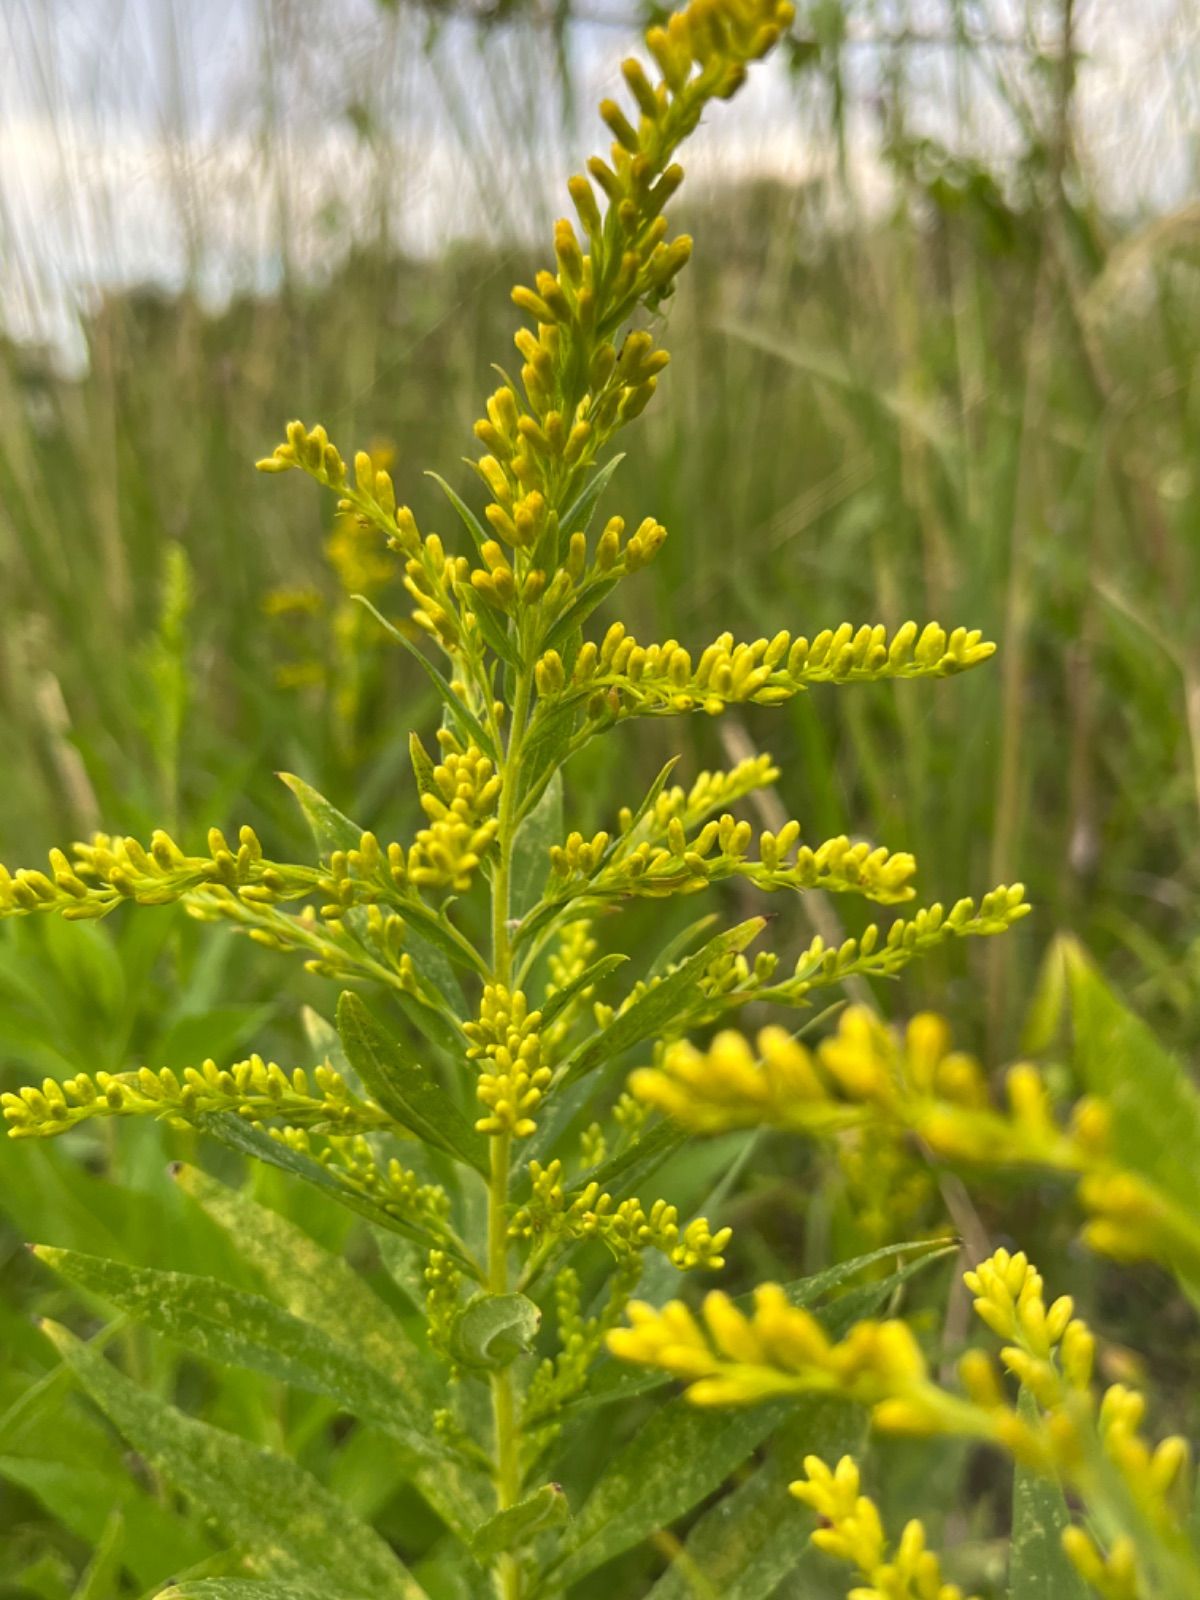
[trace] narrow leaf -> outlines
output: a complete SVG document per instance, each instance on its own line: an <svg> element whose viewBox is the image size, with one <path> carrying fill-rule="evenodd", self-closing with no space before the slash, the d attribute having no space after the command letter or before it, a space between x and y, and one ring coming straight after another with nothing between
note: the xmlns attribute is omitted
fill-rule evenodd
<svg viewBox="0 0 1200 1600"><path fill-rule="evenodd" d="M485 597L472 589L464 601L470 608L488 645L494 654L515 670L523 666L516 639L509 630L507 617L503 618Z"/></svg>
<svg viewBox="0 0 1200 1600"><path fill-rule="evenodd" d="M614 577L594 580L587 584L547 632L540 645L543 651L554 649L561 650L565 642L599 606L616 587L619 579Z"/></svg>
<svg viewBox="0 0 1200 1600"><path fill-rule="evenodd" d="M280 772L278 776L296 798L309 824L320 856L326 860L334 851L358 849L364 830L344 815L315 789L294 774Z"/></svg>
<svg viewBox="0 0 1200 1600"><path fill-rule="evenodd" d="M716 936L614 1018L608 1028L598 1032L569 1059L563 1081L569 1084L636 1044L655 1036L668 1026L679 1022L699 997L699 981L711 963L723 955L740 952L757 936L766 920L758 916Z"/></svg>
<svg viewBox="0 0 1200 1600"><path fill-rule="evenodd" d="M425 475L437 483L455 510L479 552L482 553L483 546L494 537L483 525L465 502L446 480L434 471L429 470Z"/></svg>
<svg viewBox="0 0 1200 1600"><path fill-rule="evenodd" d="M576 498L560 517L560 526L569 533L576 531L586 532L595 506L625 456L621 453L615 456L595 472Z"/></svg>
<svg viewBox="0 0 1200 1600"><path fill-rule="evenodd" d="M218 1578L184 1582L162 1591L157 1600L371 1600L360 1591L344 1587L334 1592L323 1586L319 1590L290 1578L286 1584L231 1578Z"/></svg>
<svg viewBox="0 0 1200 1600"><path fill-rule="evenodd" d="M230 1540L252 1552L265 1571L316 1583L320 1590L344 1588L350 1578L375 1600L428 1600L424 1592L377 1533L292 1461L189 1417L133 1384L100 1355L55 1324L44 1324L45 1331L95 1402L146 1461L221 1526Z"/></svg>
<svg viewBox="0 0 1200 1600"><path fill-rule="evenodd" d="M480 722L454 693L444 675L412 641L379 612L369 599L361 595L355 595L351 598L364 606L391 637L395 639L417 661L432 683L452 722L464 737L475 742L480 749L495 761L499 759L493 741Z"/></svg>
<svg viewBox="0 0 1200 1600"><path fill-rule="evenodd" d="M552 995L541 1008L544 1028L556 1019L564 1009L574 1001L581 992L595 987L630 958L623 954L614 953L600 958L591 964L576 978Z"/></svg>
<svg viewBox="0 0 1200 1600"><path fill-rule="evenodd" d="M1200 1095L1179 1064L1159 1043L1150 1029L1113 994L1081 949L1072 942L1063 942L1075 1036L1077 1066L1087 1088L1105 1099L1112 1108L1114 1152L1118 1161L1152 1180L1195 1216L1200 1214Z"/></svg>
<svg viewBox="0 0 1200 1600"><path fill-rule="evenodd" d="M520 823L513 840L511 875L511 917L519 919L541 899L549 872L551 847L562 842L565 832L563 816L563 787L561 771L556 771L536 804Z"/></svg>
<svg viewBox="0 0 1200 1600"><path fill-rule="evenodd" d="M52 1269L190 1351L220 1364L248 1367L290 1385L333 1398L349 1412L378 1426L405 1446L413 1460L442 1458L444 1454L430 1428L431 1419L416 1412L401 1389L352 1349L335 1343L328 1335L258 1295L249 1294L210 1278L182 1273L130 1267L93 1256L40 1245L33 1252Z"/></svg>
<svg viewBox="0 0 1200 1600"><path fill-rule="evenodd" d="M176 1182L232 1240L242 1258L255 1270L269 1292L295 1316L322 1331L339 1346L351 1348L404 1394L411 1409L431 1426L434 1411L445 1404L444 1369L411 1339L406 1327L347 1262L329 1252L289 1220L195 1168L184 1166L175 1169ZM459 1463L444 1460L413 1475L422 1493L447 1524L463 1535L479 1523L487 1503L484 1487Z"/></svg>
<svg viewBox="0 0 1200 1600"><path fill-rule="evenodd" d="M611 1460L574 1523L560 1558L549 1567L556 1583L565 1587L678 1518L721 1485L783 1421L791 1408L786 1401L735 1412L706 1410L678 1397L662 1405Z"/></svg>
<svg viewBox="0 0 1200 1600"><path fill-rule="evenodd" d="M1018 1463L1014 1475L1009 1591L1010 1600L1087 1600L1090 1591L1062 1549L1061 1536L1071 1519L1060 1483ZM1039 1414L1037 1402L1022 1388L1018 1401L1019 1414L1028 1422L1036 1424Z"/></svg>
<svg viewBox="0 0 1200 1600"><path fill-rule="evenodd" d="M689 1573L698 1571L718 1600L769 1600L785 1577L803 1575L818 1593L819 1573L829 1565L808 1543L815 1519L788 1493L788 1484L800 1475L804 1456L812 1453L832 1462L860 1447L866 1431L863 1414L844 1402L804 1395L794 1404L790 1418L773 1440L768 1461L700 1518L689 1534L683 1554L652 1588L647 1600L697 1600ZM794 1592L808 1594L808 1588L801 1585Z"/></svg>
<svg viewBox="0 0 1200 1600"><path fill-rule="evenodd" d="M342 993L337 1008L338 1029L347 1057L375 1101L402 1125L428 1145L486 1174L488 1161L486 1145L431 1074L408 1050L401 1040L385 1032L359 996L349 991Z"/></svg>

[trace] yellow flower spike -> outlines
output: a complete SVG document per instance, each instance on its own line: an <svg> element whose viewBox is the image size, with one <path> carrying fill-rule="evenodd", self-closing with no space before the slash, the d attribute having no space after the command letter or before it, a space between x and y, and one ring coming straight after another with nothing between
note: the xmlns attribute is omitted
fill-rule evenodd
<svg viewBox="0 0 1200 1600"><path fill-rule="evenodd" d="M942 1582L940 1558L929 1547L923 1523L914 1518L904 1527L893 1555L889 1556L887 1537L875 1501L860 1493L859 1470L851 1457L843 1456L833 1472L819 1457L808 1456L803 1463L807 1477L789 1484L790 1493L814 1510L824 1523L811 1534L812 1543L825 1553L854 1567L867 1586L851 1589L847 1600L963 1600L958 1586Z"/></svg>

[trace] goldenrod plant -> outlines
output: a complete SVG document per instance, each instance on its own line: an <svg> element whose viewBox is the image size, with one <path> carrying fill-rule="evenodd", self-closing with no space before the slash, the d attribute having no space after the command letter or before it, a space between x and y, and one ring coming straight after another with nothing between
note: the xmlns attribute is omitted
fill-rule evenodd
<svg viewBox="0 0 1200 1600"><path fill-rule="evenodd" d="M600 105L614 143L568 183L576 217L556 223L553 265L516 290L518 371L502 377L475 426L483 514L439 478L461 532L456 543L422 530L377 456L361 450L349 466L322 427L293 422L261 470L304 472L335 493L341 522L396 554L412 617L377 622L419 661L444 710L433 739L412 730L409 752L424 825L409 842L379 840L296 776L286 778L313 828L315 862L277 861L250 826L191 850L160 829L146 841L106 834L51 855L46 870L0 871L0 914L98 919L126 905L180 905L201 921L224 922L341 987L335 1026L309 1019L315 1064L205 1060L48 1080L2 1098L10 1133L22 1140L67 1133L102 1118L158 1118L282 1170L363 1218L421 1321L396 1316L348 1266L253 1200L184 1165L178 1184L250 1253L270 1295L50 1248L39 1255L69 1280L190 1349L322 1394L388 1436L445 1534L428 1572L415 1567L298 1464L192 1419L139 1388L96 1348L48 1325L65 1363L148 1465L210 1514L226 1541L222 1556L170 1591L189 1600L411 1600L448 1593L525 1600L558 1595L695 1508L751 1456L769 1430L758 1417L734 1424L668 1402L607 1461L582 1446L596 1408L637 1396L603 1349L686 1378L709 1404L814 1391L874 1406L930 1404L935 1419L987 1417L987 1437L1003 1437L1003 1408L941 1398L904 1323L841 1325L841 1303L799 1312L783 1289L759 1290L751 1320L718 1292L706 1301L704 1330L678 1305L652 1310L672 1276L721 1270L731 1229L645 1189L688 1132L766 1121L828 1132L877 1114L937 1145L935 1110L981 1116L979 1077L945 1054L936 1025L921 1024L907 1049L911 1085L882 1096L877 1059L892 1048L859 1012L814 1057L783 1030L763 1036L764 1068L723 1033L708 1049L684 1042L754 1001L792 1016L848 977L891 976L939 944L1002 933L1029 910L1020 886L910 913L833 951L817 942L789 963L755 947L763 916L715 931L706 917L629 980L605 916L636 900L698 894L733 879L748 893L825 891L898 907L913 901L913 857L846 837L802 843L799 822L758 830L731 809L780 775L766 755L674 786L671 766L590 838L564 820L563 777L574 754L627 721L781 704L813 687L952 676L986 661L994 647L965 627L844 625L742 641L638 643L619 621L594 625L597 610L660 551L668 532L656 519L597 521L618 434L650 404L666 362L655 320L693 248L665 212L684 175L674 156L712 101L731 98L792 21L788 0L695 0L645 35L651 64L623 63L628 105ZM935 1252L912 1247L909 1260L860 1292L877 1307ZM853 1262L797 1291L812 1305L855 1273ZM906 1533L898 1561L922 1583L935 1568ZM854 1556L878 1588L882 1545Z"/></svg>

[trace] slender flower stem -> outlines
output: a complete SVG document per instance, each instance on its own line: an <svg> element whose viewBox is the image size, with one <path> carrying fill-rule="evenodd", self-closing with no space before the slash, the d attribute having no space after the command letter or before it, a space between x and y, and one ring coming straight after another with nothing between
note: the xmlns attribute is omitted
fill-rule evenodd
<svg viewBox="0 0 1200 1600"><path fill-rule="evenodd" d="M520 753L528 721L531 696L531 676L526 670L518 677L508 744L503 765L499 815L497 864L492 883L492 978L495 983L507 986L511 980L510 902L512 853L514 840ZM503 1510L516 1503L520 1493L519 1432L511 1370L506 1367L492 1374L491 1382L498 1509ZM492 1137L488 1207L487 1275L489 1292L502 1295L509 1290L507 1211L511 1134ZM516 1559L507 1554L500 1556L496 1572L501 1600L520 1600L522 1589L521 1571Z"/></svg>

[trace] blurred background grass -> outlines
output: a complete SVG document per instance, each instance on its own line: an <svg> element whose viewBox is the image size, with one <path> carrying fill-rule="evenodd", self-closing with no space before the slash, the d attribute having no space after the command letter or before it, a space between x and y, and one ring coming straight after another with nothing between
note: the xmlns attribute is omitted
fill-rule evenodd
<svg viewBox="0 0 1200 1600"><path fill-rule="evenodd" d="M1024 879L1038 910L1014 935L918 968L882 1002L896 1016L933 1002L994 1065L1016 1049L1042 952L1057 930L1074 929L1136 1008L1184 1052L1200 1042L1200 474L1200 209L1194 203L1200 21L1188 0L1129 9L1090 1L801 0L792 46L758 100L713 120L678 212L699 248L667 320L673 366L613 485L613 510L660 517L672 535L657 564L620 594L621 617L641 638L746 636L912 616L979 627L1002 644L996 663L959 681L810 694L781 712L622 730L575 776L580 826L600 826L676 752L686 775L749 744L771 750L784 771L779 795L811 839L847 830L916 852L926 901ZM642 18L569 4L413 8L399 1L41 6L10 0L0 15L5 43L0 280L0 732L0 858L17 866L84 832L253 823L281 856L306 848L302 824L271 772L295 770L384 837L400 836L412 818L405 736L434 716L421 680L347 602L347 591L378 580L306 484L254 476L288 416L324 421L340 445L394 452L394 475L425 529L448 525L425 466L455 478L489 373L510 349L509 286L543 251L566 175L598 140L591 110ZM298 1001L329 1009L330 995L275 957L162 912L104 924L0 927L0 1080L261 1047L296 1052ZM69 1469L45 1456L46 1412L29 1409L30 1385L56 1381L25 1313L52 1298L19 1242L34 1237L162 1264L212 1268L219 1248L163 1196L161 1139L127 1131L74 1154L0 1146L0 1527L16 1593L71 1595L113 1503L102 1487L73 1520L48 1511ZM306 1407L207 1376L207 1415L336 1456ZM812 909L771 907L782 952L808 942ZM97 1437L93 1487L117 1472ZM629 918L634 939L652 936L655 918ZM129 1337L142 1366L166 1359ZM777 1240L752 1246L766 1271Z"/></svg>

